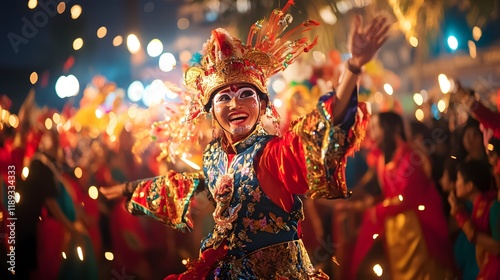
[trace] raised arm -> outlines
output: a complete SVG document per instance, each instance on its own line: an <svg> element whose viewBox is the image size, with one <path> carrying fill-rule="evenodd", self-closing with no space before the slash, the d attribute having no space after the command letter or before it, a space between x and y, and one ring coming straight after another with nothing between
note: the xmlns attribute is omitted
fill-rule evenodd
<svg viewBox="0 0 500 280"><path fill-rule="evenodd" d="M333 112L333 118L335 123L344 117L351 97L356 87L358 75L361 73L361 68L374 57L375 54L388 38L389 29L391 25L386 16L376 16L367 26L363 26L362 17L358 14L351 25L348 45L353 57L347 61L347 68L339 85L336 91L337 100L330 111Z"/></svg>

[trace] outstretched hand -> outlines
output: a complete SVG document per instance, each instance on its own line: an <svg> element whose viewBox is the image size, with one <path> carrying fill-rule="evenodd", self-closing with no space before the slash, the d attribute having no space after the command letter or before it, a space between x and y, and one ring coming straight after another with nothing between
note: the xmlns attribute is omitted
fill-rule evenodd
<svg viewBox="0 0 500 280"><path fill-rule="evenodd" d="M367 26L363 26L361 15L357 15L351 25L351 29L349 37L348 47L352 54L351 65L358 67L361 67L372 59L380 47L384 44L388 37L391 24L387 16L380 15L371 20Z"/></svg>
<svg viewBox="0 0 500 280"><path fill-rule="evenodd" d="M124 183L116 185L100 187L99 190L104 196L105 197L110 200L115 199L117 199L123 197L125 189L125 185Z"/></svg>

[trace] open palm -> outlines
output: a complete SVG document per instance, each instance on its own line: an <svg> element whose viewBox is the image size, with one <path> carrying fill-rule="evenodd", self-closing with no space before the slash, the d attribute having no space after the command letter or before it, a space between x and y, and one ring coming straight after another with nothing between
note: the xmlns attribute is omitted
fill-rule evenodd
<svg viewBox="0 0 500 280"><path fill-rule="evenodd" d="M371 60L380 47L384 44L388 37L389 31L391 24L386 16L380 15L371 20L367 26L363 26L361 15L357 15L352 23L348 46L352 54L351 64L358 67L362 66Z"/></svg>

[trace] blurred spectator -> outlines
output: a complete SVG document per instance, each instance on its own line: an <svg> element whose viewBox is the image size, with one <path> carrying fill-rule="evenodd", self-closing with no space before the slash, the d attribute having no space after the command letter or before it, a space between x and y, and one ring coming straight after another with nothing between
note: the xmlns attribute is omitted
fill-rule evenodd
<svg viewBox="0 0 500 280"><path fill-rule="evenodd" d="M429 163L427 157L418 150L411 148L406 139L403 121L399 115L391 112L386 112L373 117L372 122L373 135L382 151L377 163L377 172L384 200L366 211L363 220L354 252L353 261L351 265L351 278L358 278L364 269L363 261L378 240L384 240L385 252L388 262L388 268L384 268L392 279L443 279L450 278L452 273L452 265L451 246L445 219L442 208L442 201L433 183L429 173L426 173L424 166Z"/></svg>
<svg viewBox="0 0 500 280"><path fill-rule="evenodd" d="M498 227L498 221L490 217L498 217L498 213L491 213L500 209L492 207L496 200L497 195L496 191L491 191L491 176L488 169L482 162L475 160L471 160L462 164L458 169L456 185L456 195L452 192L450 193L449 200L451 207L451 213L455 218L459 227L463 230L468 239L472 242L476 244L476 258L480 271L477 279L500 279L500 273L499 240L492 239L491 231ZM472 216L467 212L462 205L458 203L457 198L467 200L473 202Z"/></svg>
<svg viewBox="0 0 500 280"><path fill-rule="evenodd" d="M487 129L492 129L494 137L500 138L500 112L494 112L485 106L476 98L475 93L472 89L467 89L463 87L458 82L458 88L456 92L456 96L459 101L465 106L471 110L472 116L476 119Z"/></svg>
<svg viewBox="0 0 500 280"><path fill-rule="evenodd" d="M59 139L56 130L47 130L42 137L40 145L40 151L34 155L29 166L29 174L25 181L18 182L18 191L21 199L17 205L18 220L23 221L17 225L17 232L16 273L20 279L33 279L37 278L48 279L89 279L97 277L96 263L85 226L77 218L75 206L71 196L71 191L64 183L63 174L62 151L59 146ZM77 245L86 253L84 260L79 259L77 251ZM61 260L62 251L67 258Z"/></svg>
<svg viewBox="0 0 500 280"><path fill-rule="evenodd" d="M451 236L454 243L453 249L455 262L462 280L471 280L476 279L479 269L477 265L476 258L475 245L468 240L465 234L458 226L454 218L450 216L449 224ZM444 165L444 171L440 181L443 191L447 194L449 194L456 191L457 169L458 160L449 158ZM473 204L469 201L464 201L464 209L468 214L472 213Z"/></svg>

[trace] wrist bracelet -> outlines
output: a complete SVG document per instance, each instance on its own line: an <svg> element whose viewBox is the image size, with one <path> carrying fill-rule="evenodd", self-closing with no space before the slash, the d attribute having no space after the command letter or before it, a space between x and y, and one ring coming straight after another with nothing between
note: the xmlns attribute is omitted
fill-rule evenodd
<svg viewBox="0 0 500 280"><path fill-rule="evenodd" d="M354 74L357 75L361 74L361 67L357 67L352 65L351 63L351 59L350 58L347 62L347 69Z"/></svg>

